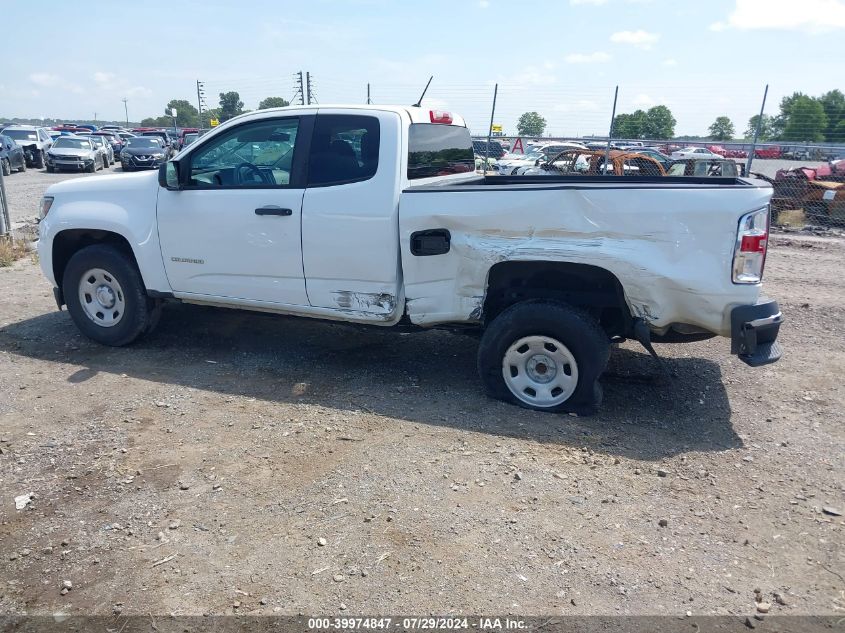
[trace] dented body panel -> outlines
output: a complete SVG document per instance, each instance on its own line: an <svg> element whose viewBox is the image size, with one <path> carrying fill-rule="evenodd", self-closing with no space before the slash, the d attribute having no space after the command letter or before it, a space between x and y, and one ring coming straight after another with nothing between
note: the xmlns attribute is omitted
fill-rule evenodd
<svg viewBox="0 0 845 633"><path fill-rule="evenodd" d="M488 272L493 265L507 261L548 261L587 264L608 270L620 281L631 315L644 319L658 334L674 323L689 324L723 336L730 335L730 308L756 302L760 291L759 285L738 285L731 283L731 269L738 219L745 213L766 206L772 190L762 183L731 186L641 184L615 186L597 178L574 185L525 184L495 184L495 177L482 182L446 187L409 188L400 201L400 233L408 315L413 323L423 325L481 319ZM413 257L409 248L411 234L424 228L445 228L451 233L451 249L445 256Z"/></svg>

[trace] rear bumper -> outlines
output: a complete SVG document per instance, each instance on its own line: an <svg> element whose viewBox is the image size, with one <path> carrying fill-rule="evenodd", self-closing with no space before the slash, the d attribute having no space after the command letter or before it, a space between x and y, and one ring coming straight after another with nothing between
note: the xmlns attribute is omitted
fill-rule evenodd
<svg viewBox="0 0 845 633"><path fill-rule="evenodd" d="M782 354L782 348L776 340L783 317L776 301L761 299L758 303L751 305L744 305L733 308L731 312L731 353L738 355L739 359L753 367L769 364L778 361Z"/></svg>

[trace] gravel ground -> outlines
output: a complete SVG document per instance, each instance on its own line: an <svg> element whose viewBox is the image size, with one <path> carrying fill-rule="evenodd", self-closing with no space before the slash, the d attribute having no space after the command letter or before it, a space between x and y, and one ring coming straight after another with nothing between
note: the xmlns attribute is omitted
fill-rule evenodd
<svg viewBox="0 0 845 633"><path fill-rule="evenodd" d="M774 237L767 267L767 293L779 299L787 320L780 335L787 353L776 365L751 370L729 355L726 339L658 347L672 375L663 379L638 345L626 342L615 351L603 383L606 399L599 414L589 418L534 413L485 398L475 374L475 340L442 332L409 334L177 304L167 306L157 331L128 349L104 348L86 340L53 304L50 287L29 259L0 272L0 613L168 614L239 613L321 613L752 614L759 599L775 614L840 614L845 610L843 544L845 317L844 239L787 234ZM50 176L36 173L9 178L11 199L29 210L14 217L27 219ZM34 494L24 509L15 510L15 496Z"/></svg>

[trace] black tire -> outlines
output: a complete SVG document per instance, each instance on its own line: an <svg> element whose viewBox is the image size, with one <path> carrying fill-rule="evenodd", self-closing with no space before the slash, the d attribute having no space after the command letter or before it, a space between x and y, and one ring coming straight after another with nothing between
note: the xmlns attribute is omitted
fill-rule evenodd
<svg viewBox="0 0 845 633"><path fill-rule="evenodd" d="M21 165L18 171L21 173L26 172L27 168L25 157L22 157L21 161Z"/></svg>
<svg viewBox="0 0 845 633"><path fill-rule="evenodd" d="M811 224L818 226L828 226L831 220L830 215L824 202L822 201L815 201L813 202L805 203L804 207L805 219Z"/></svg>
<svg viewBox="0 0 845 633"><path fill-rule="evenodd" d="M48 173L52 173L56 170L55 169L53 166L47 165L46 170Z"/></svg>
<svg viewBox="0 0 845 633"><path fill-rule="evenodd" d="M128 172L132 171L133 169L129 163L125 163L121 162L121 166L123 170L123 171Z"/></svg>
<svg viewBox="0 0 845 633"><path fill-rule="evenodd" d="M122 346L130 344L143 334L151 330L151 316L155 306L153 301L147 297L141 276L131 258L110 245L91 245L80 250L72 256L65 269L62 281L63 293L68 311L79 330L89 338L101 344L112 346ZM108 272L120 285L124 307L122 318L112 327L104 327L95 323L82 306L79 290L83 275L93 269L101 269Z"/></svg>
<svg viewBox="0 0 845 633"><path fill-rule="evenodd" d="M2 159L2 165L0 165L0 170L2 170L3 176L7 176L11 175L11 168L10 161L6 159Z"/></svg>
<svg viewBox="0 0 845 633"><path fill-rule="evenodd" d="M584 415L594 413L601 400L601 390L598 380L605 368L610 354L610 340L597 322L584 311L564 303L552 300L538 299L520 302L506 309L493 320L486 329L481 339L478 354L478 371L487 393L492 397L530 409L545 411L566 411ZM516 397L507 385L502 371L505 355L510 347L522 338L532 336L551 337L564 345L575 360L578 378L575 389L565 401L551 406L539 406L525 402Z"/></svg>
<svg viewBox="0 0 845 633"><path fill-rule="evenodd" d="M43 151L38 151L35 157L33 162L33 166L37 169L41 169L45 167L46 163L46 152L42 150Z"/></svg>
<svg viewBox="0 0 845 633"><path fill-rule="evenodd" d="M84 170L88 173L95 173L97 170L96 159L95 159L91 166Z"/></svg>

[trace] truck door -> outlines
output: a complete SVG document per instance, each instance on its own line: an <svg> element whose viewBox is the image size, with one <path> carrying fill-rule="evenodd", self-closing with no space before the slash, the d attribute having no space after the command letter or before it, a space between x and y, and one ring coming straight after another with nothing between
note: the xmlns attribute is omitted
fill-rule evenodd
<svg viewBox="0 0 845 633"><path fill-rule="evenodd" d="M399 186L399 127L401 120L398 114L350 109L317 114L311 145L307 186L303 202L302 244L304 270L309 301L314 306L346 310L373 315L375 320L394 313L397 302L399 274L398 212Z"/></svg>
<svg viewBox="0 0 845 633"><path fill-rule="evenodd" d="M194 296L198 298L226 298L238 303L308 305L303 274L300 236L307 150L314 119L310 116L277 116L251 120L196 144L193 151L178 161L188 180L183 189L174 191L160 189L157 208L159 235L164 263L169 282L177 296Z"/></svg>

